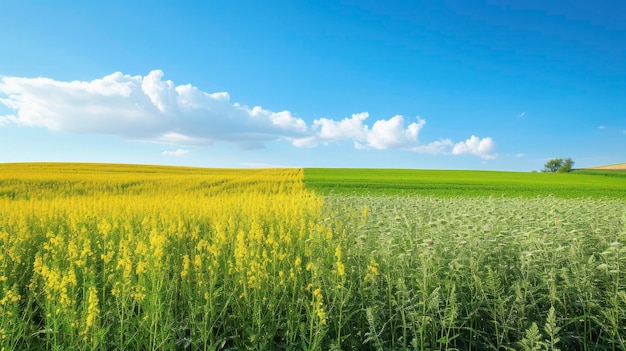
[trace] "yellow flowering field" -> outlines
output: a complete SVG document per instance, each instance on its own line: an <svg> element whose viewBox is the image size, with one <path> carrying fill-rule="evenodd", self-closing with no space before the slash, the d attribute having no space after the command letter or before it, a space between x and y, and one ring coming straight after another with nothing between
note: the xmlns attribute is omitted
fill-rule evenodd
<svg viewBox="0 0 626 351"><path fill-rule="evenodd" d="M0 343L3 351L22 348L69 349L217 349L234 345L262 349L269 345L298 343L298 347L316 347L326 322L325 307L326 297L318 267L328 264L323 258L342 251L340 247L327 247L333 234L319 219L322 201L303 187L301 169L250 170L206 169L84 164L9 164L0 166Z"/></svg>

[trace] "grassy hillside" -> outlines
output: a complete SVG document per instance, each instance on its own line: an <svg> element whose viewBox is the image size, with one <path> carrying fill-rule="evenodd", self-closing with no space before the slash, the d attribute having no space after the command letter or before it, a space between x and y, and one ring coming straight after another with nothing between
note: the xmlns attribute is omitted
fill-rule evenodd
<svg viewBox="0 0 626 351"><path fill-rule="evenodd" d="M609 177L618 178L626 178L626 170L616 170L594 169L581 169L579 170L575 170L574 173L579 174L580 174ZM623 180L626 181L626 179Z"/></svg>
<svg viewBox="0 0 626 351"><path fill-rule="evenodd" d="M591 171L560 174L483 171L408 170L404 169L311 169L305 169L305 185L321 194L394 195L419 195L443 197L466 196L476 197L488 196L527 197L546 196L550 195L561 198L615 198L626 199L626 181L617 177L605 177Z"/></svg>

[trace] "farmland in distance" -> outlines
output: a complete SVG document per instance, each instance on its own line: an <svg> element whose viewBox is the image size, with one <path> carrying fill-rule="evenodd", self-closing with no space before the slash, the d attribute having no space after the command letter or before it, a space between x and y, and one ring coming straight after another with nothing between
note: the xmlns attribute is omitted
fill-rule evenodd
<svg viewBox="0 0 626 351"><path fill-rule="evenodd" d="M394 169L322 169L306 168L305 173L305 185L320 194L383 195L414 195L444 197L458 196L467 197L503 196L508 197L522 197L553 196L561 198L609 198L626 199L626 172L613 172L586 170L562 174L527 172L463 171Z"/></svg>

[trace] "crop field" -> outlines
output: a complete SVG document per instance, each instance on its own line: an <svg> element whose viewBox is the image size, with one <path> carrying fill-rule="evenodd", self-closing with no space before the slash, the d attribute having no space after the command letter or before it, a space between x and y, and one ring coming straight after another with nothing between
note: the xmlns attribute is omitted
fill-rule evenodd
<svg viewBox="0 0 626 351"><path fill-rule="evenodd" d="M619 171L623 172L626 171L626 163L621 163L619 164L615 164L600 166L588 168L590 170Z"/></svg>
<svg viewBox="0 0 626 351"><path fill-rule="evenodd" d="M249 170L89 164L0 164L0 350L69 350L599 350L626 350L626 186L623 178L598 174L531 174L495 172L369 170L271 169Z"/></svg>
<svg viewBox="0 0 626 351"><path fill-rule="evenodd" d="M563 198L613 198L626 199L626 171L607 171L585 170L564 174L481 171L457 171L390 169L305 169L307 186L320 194L369 195L415 195L445 197L480 197L491 196L522 197L553 196Z"/></svg>

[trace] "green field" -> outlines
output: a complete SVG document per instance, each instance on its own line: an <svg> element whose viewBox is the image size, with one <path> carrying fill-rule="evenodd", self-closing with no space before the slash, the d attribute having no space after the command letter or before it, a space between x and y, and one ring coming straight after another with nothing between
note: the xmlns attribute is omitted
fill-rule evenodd
<svg viewBox="0 0 626 351"><path fill-rule="evenodd" d="M616 350L626 348L626 275L623 268L626 259L626 171L583 170L562 174L507 172L382 169L305 169L305 184L324 196L330 209L348 224L346 239L354 257L370 251L375 256L384 277L378 293L386 293L387 302L370 300L370 318L360 323L378 337L367 340L375 349L420 350L453 349L468 350Z"/></svg>
<svg viewBox="0 0 626 351"><path fill-rule="evenodd" d="M444 197L483 197L487 196L498 197L524 197L528 198L550 195L561 198L609 198L626 199L626 172L580 171L562 174L483 171L410 170L406 169L329 169L307 168L305 172L305 184L320 194L371 195L414 195Z"/></svg>
<svg viewBox="0 0 626 351"><path fill-rule="evenodd" d="M600 176L619 178L623 178L626 179L626 170L612 170L584 169L581 169L572 171L576 174L582 174Z"/></svg>

